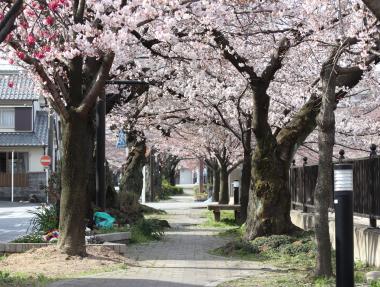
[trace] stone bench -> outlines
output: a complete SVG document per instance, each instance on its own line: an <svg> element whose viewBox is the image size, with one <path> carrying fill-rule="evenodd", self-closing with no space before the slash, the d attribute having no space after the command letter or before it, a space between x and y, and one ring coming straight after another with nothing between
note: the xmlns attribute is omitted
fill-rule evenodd
<svg viewBox="0 0 380 287"><path fill-rule="evenodd" d="M240 218L240 212L241 206L238 204L231 205L227 204L210 204L212 205L208 205L208 210L212 210L214 214L214 217L215 221L219 222L220 220L220 214L221 210L234 210L235 216L235 221L238 222Z"/></svg>

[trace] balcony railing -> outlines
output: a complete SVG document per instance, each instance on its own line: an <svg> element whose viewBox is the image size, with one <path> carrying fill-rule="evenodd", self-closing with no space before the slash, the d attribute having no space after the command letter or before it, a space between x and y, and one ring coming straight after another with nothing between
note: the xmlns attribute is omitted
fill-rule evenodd
<svg viewBox="0 0 380 287"><path fill-rule="evenodd" d="M14 187L25 187L29 186L29 178L28 173L16 173L18 174L14 174ZM11 187L12 181L12 174L10 173L0 173L0 187Z"/></svg>

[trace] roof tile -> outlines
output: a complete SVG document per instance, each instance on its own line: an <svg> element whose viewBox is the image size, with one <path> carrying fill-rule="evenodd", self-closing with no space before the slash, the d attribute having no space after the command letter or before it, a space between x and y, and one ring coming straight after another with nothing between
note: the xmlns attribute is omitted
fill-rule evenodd
<svg viewBox="0 0 380 287"><path fill-rule="evenodd" d="M35 123L33 132L10 132L0 133L0 147L29 146L27 147L34 146L46 146L48 143L48 112L44 111L37 111Z"/></svg>
<svg viewBox="0 0 380 287"><path fill-rule="evenodd" d="M0 71L0 100L38 100L39 96L35 91L35 84L33 80L24 72L15 70L16 71ZM8 86L11 83L13 83L13 87Z"/></svg>

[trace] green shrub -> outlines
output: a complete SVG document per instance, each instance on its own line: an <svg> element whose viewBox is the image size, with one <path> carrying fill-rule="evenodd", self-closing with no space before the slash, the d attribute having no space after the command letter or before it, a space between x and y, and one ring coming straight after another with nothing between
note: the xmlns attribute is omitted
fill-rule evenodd
<svg viewBox="0 0 380 287"><path fill-rule="evenodd" d="M41 234L34 233L30 233L32 234L29 234L19 237L12 241L12 243L46 243L42 238Z"/></svg>
<svg viewBox="0 0 380 287"><path fill-rule="evenodd" d="M159 199L167 199L171 197L172 196L185 194L182 188L175 186L171 185L166 179L163 179L162 182L162 191L160 195L159 194Z"/></svg>
<svg viewBox="0 0 380 287"><path fill-rule="evenodd" d="M11 283L12 281L12 279L9 272L0 271L0 283Z"/></svg>
<svg viewBox="0 0 380 287"><path fill-rule="evenodd" d="M140 243L147 242L153 240L159 240L163 237L166 224L161 220L157 219L143 219L139 221L134 225L132 225L131 230L131 240L129 240L133 243Z"/></svg>
<svg viewBox="0 0 380 287"><path fill-rule="evenodd" d="M32 218L30 222L30 226L29 228L31 229L32 233L46 233L54 229L58 229L59 222L58 220L56 207L54 205L50 206L42 205L42 206L38 208L34 211L28 211L35 216L32 217Z"/></svg>
<svg viewBox="0 0 380 287"><path fill-rule="evenodd" d="M212 189L212 186L208 184L204 184L203 192L202 193L208 194L207 190L208 191L211 187ZM199 190L199 184L197 184L193 186L193 189L194 193L200 193Z"/></svg>
<svg viewBox="0 0 380 287"><path fill-rule="evenodd" d="M204 201L208 199L208 194L207 190L209 189L209 185L208 184L204 184L203 192L200 192L199 190L199 186L198 184L193 187L194 195L196 201Z"/></svg>

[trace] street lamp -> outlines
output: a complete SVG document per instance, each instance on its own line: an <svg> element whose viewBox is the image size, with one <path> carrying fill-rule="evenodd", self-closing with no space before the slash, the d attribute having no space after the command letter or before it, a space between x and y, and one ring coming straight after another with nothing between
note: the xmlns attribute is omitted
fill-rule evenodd
<svg viewBox="0 0 380 287"><path fill-rule="evenodd" d="M240 204L240 197L239 190L240 184L239 180L234 180L232 184L234 193L234 204L236 205ZM235 215L235 219L239 221L240 221L240 211L236 210L234 211Z"/></svg>
<svg viewBox="0 0 380 287"><path fill-rule="evenodd" d="M334 165L334 195L335 217L336 247L336 287L354 287L354 259L353 236L353 165L349 163L341 163Z"/></svg>
<svg viewBox="0 0 380 287"><path fill-rule="evenodd" d="M233 185L234 197L234 204L239 204L240 199L239 198L239 192L240 182L238 180L234 180L232 184Z"/></svg>

